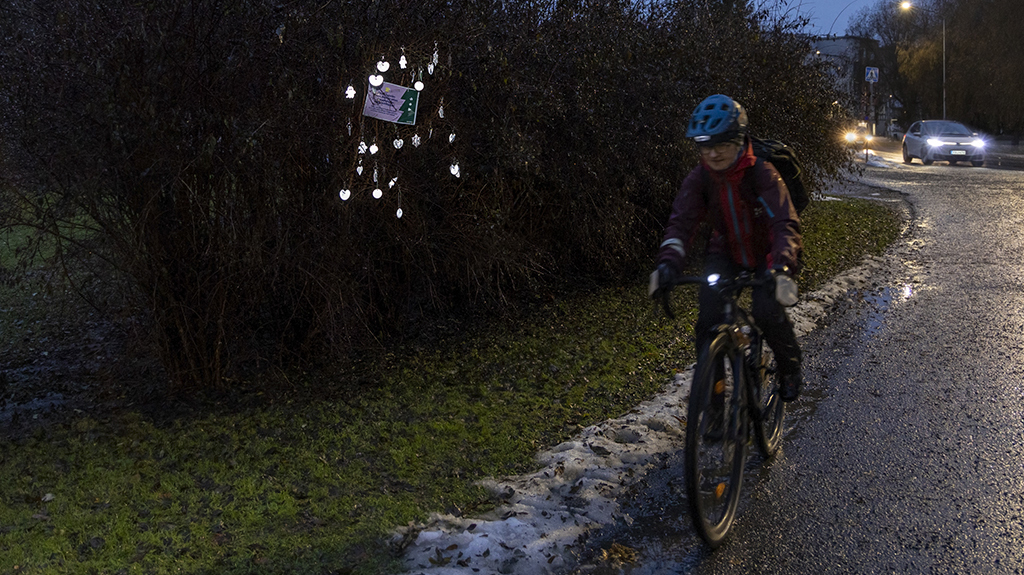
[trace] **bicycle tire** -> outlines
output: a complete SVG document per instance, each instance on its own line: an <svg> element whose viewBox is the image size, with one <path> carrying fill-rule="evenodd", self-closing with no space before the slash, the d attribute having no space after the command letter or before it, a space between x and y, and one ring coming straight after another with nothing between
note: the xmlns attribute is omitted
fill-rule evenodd
<svg viewBox="0 0 1024 575"><path fill-rule="evenodd" d="M690 513L696 530L711 548L716 548L727 534L736 516L742 484L746 456L749 419L742 405L743 387L739 385L742 380L743 358L728 333L719 333L702 351L692 386L688 412L685 461L687 491ZM720 425L716 416L718 399L713 399L716 394L720 395L722 407Z"/></svg>
<svg viewBox="0 0 1024 575"><path fill-rule="evenodd" d="M756 396L754 400L760 408L760 416L755 427L755 433L759 450L765 459L769 459L777 453L782 441L786 404L781 399L777 367L773 351L762 339L758 346L760 350L759 357L755 359L755 369L748 374L754 378L755 385L754 392Z"/></svg>

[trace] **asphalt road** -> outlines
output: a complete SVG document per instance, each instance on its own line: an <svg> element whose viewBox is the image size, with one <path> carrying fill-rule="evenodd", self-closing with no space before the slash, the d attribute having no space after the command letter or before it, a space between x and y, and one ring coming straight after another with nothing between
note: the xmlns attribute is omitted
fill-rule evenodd
<svg viewBox="0 0 1024 575"><path fill-rule="evenodd" d="M751 461L740 515L728 540L717 550L709 553L694 534L686 514L680 456L646 479L629 505L634 524L618 526L592 538L591 556L579 573L784 573L788 574L857 573L1024 573L1024 172L916 163L911 166L866 169L865 181L901 193L914 214L907 236L892 252L874 288L855 293L828 316L825 324L804 338L806 393L793 407L782 453L772 462ZM636 551L635 562L622 565L596 559L614 542Z"/></svg>

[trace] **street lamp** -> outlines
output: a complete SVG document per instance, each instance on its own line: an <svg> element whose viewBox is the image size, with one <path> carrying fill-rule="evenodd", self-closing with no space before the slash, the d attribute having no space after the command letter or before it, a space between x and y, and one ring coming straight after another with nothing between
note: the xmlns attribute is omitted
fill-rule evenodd
<svg viewBox="0 0 1024 575"><path fill-rule="evenodd" d="M943 73L942 80L943 102L943 107L942 118L946 120L946 29L945 14L939 14L942 22L942 35ZM910 1L903 1L901 4L901 8L906 11L916 8ZM922 7L919 8L930 12L935 15L938 12Z"/></svg>

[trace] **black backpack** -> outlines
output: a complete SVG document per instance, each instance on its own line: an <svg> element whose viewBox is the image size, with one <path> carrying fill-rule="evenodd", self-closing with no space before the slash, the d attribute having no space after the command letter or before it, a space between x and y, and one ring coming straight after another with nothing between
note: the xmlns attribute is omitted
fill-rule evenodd
<svg viewBox="0 0 1024 575"><path fill-rule="evenodd" d="M810 202L810 198L803 180L803 170L794 150L789 146L781 141L755 138L751 137L754 155L758 158L758 163L769 160L780 174L788 189L793 204L798 214L802 212ZM753 172L748 170L748 178Z"/></svg>
<svg viewBox="0 0 1024 575"><path fill-rule="evenodd" d="M810 202L810 198L803 180L803 171L795 152L791 147L781 141L755 138L751 136L753 152L756 158L755 168L759 170L764 161L770 161L779 173L787 187L793 204L798 214L802 212ZM753 188L752 178L757 170L747 170L744 176L744 182L747 187ZM703 173L705 195L710 190L711 184L709 175L705 169Z"/></svg>

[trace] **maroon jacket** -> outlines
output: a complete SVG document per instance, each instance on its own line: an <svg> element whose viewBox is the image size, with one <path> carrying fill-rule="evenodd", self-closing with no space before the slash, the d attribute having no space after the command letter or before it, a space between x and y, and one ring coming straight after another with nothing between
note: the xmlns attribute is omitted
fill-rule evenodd
<svg viewBox="0 0 1024 575"><path fill-rule="evenodd" d="M748 139L746 149L729 170L716 172L703 163L688 174L675 200L658 257L658 263L670 262L680 271L702 221L709 217L713 232L708 247L708 253L726 254L736 263L750 270L763 264L767 269L777 264L788 266L795 275L799 270L802 241L799 218L791 201L788 190L777 170L769 162L762 162L754 178L744 179L746 170L757 170L756 159ZM705 190L706 183L710 183L710 189ZM746 183L753 181L753 189Z"/></svg>

